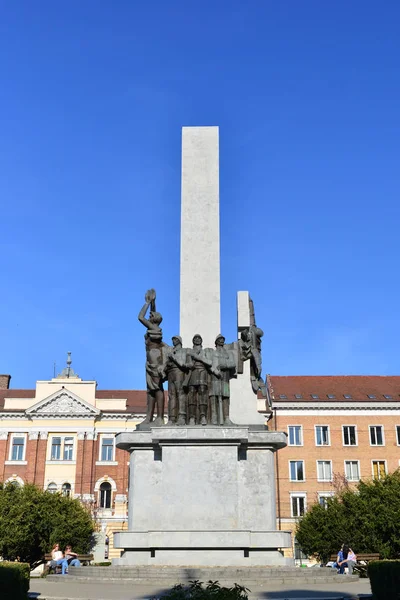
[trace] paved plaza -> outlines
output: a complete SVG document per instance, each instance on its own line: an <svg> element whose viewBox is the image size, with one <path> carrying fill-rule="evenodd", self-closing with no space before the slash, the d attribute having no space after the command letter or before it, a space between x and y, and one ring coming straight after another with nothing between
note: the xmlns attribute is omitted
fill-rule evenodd
<svg viewBox="0 0 400 600"><path fill-rule="evenodd" d="M158 598L167 590L159 586L135 584L128 582L123 584L107 583L82 583L74 581L56 582L48 582L44 579L31 579L30 597L42 600L134 600ZM346 581L330 584L305 584L295 589L293 585L276 585L269 587L265 586L257 588L253 586L249 595L252 600L258 599L263 600L293 599L328 600L350 599L371 597L369 579L360 579L359 581L346 583Z"/></svg>

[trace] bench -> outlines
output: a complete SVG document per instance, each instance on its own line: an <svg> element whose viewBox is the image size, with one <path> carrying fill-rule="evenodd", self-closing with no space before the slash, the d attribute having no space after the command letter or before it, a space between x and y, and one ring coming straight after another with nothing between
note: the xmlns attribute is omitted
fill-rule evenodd
<svg viewBox="0 0 400 600"><path fill-rule="evenodd" d="M380 560L380 556L379 553L356 553L357 557L357 561L353 568L353 572L361 575L362 576L367 576L367 567L369 562L373 561ZM332 554L330 557L330 561L336 562L337 558L337 554Z"/></svg>
<svg viewBox="0 0 400 600"><path fill-rule="evenodd" d="M93 562L93 554L78 554L77 557L83 566L89 565L92 560ZM49 573L51 568L47 564L48 562L52 560L51 552L47 554L46 553L44 558L45 562L44 574L48 574ZM55 569L55 573L60 572L61 572L61 565L58 565Z"/></svg>

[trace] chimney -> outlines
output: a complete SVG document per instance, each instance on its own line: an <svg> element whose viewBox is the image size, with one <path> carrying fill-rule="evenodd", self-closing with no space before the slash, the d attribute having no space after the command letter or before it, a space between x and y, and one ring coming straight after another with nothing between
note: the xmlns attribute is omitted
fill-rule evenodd
<svg viewBox="0 0 400 600"><path fill-rule="evenodd" d="M11 381L11 375L0 374L0 390L9 389L10 379Z"/></svg>

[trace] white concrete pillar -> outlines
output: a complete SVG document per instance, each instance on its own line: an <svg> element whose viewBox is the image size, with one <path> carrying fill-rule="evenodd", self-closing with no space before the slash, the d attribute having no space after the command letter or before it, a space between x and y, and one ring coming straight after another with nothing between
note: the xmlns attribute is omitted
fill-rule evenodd
<svg viewBox="0 0 400 600"><path fill-rule="evenodd" d="M180 332L184 346L190 347L194 333L200 333L203 339L203 347L214 347L215 336L220 332L220 238L219 213L219 127L183 127L182 132L182 179L181 202L181 247L180 270Z"/></svg>

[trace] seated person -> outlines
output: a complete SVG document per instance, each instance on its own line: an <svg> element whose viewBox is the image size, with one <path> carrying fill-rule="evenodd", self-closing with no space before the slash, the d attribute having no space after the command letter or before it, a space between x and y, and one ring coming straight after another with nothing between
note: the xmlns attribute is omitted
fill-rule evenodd
<svg viewBox="0 0 400 600"><path fill-rule="evenodd" d="M346 567L348 568L348 574L352 576L354 566L356 563L356 556L354 553L347 545L344 544L338 554L337 561L337 566L339 570L339 574L343 574Z"/></svg>
<svg viewBox="0 0 400 600"><path fill-rule="evenodd" d="M61 563L62 567L62 575L66 574L69 565L72 566L80 567L81 565L76 553L72 551L72 549L71 545L67 545L65 549L65 558L63 559Z"/></svg>
<svg viewBox="0 0 400 600"><path fill-rule="evenodd" d="M58 543L55 543L51 551L51 560L48 564L49 568L54 570L55 571L56 571L56 567L61 564L64 559L64 555L62 551L61 552L60 547Z"/></svg>

